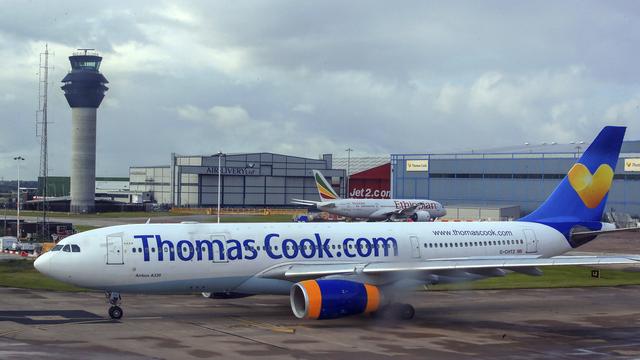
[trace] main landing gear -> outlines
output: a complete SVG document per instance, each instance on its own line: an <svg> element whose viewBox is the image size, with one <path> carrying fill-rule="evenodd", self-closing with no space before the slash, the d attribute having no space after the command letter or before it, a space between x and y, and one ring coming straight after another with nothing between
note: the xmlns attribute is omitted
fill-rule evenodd
<svg viewBox="0 0 640 360"><path fill-rule="evenodd" d="M121 302L121 297L119 293L115 292L106 292L105 294L108 300L108 302L111 306L108 311L110 318L116 320L122 318L123 312L122 307L118 306Z"/></svg>
<svg viewBox="0 0 640 360"><path fill-rule="evenodd" d="M376 317L391 317L397 319L405 320L409 320L413 318L415 314L415 309L411 304L403 303L392 303L383 308L379 311L373 314Z"/></svg>

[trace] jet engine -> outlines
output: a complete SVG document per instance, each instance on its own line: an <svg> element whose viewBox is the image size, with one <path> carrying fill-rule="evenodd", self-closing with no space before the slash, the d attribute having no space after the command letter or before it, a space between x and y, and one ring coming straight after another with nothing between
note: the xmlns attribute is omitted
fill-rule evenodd
<svg viewBox="0 0 640 360"><path fill-rule="evenodd" d="M290 300L293 313L297 318L314 319L330 319L364 313L369 313L377 311L382 305L382 300L381 292L378 287L371 285L352 281L335 279L337 280L310 280L299 282L293 285L290 292Z"/></svg>
<svg viewBox="0 0 640 360"><path fill-rule="evenodd" d="M416 222L424 222L431 221L432 217L428 211L421 210L417 210L419 211L416 211L410 216L411 220L415 221Z"/></svg>

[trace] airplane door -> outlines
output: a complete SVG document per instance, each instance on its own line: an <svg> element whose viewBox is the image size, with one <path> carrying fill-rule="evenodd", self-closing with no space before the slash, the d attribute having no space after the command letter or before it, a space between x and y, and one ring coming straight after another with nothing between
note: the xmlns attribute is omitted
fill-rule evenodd
<svg viewBox="0 0 640 360"><path fill-rule="evenodd" d="M226 236L222 234L218 235L211 235L210 238L211 241L214 242L213 247L213 261L211 262L218 263L228 263L228 258L226 250ZM221 243L221 245L218 244Z"/></svg>
<svg viewBox="0 0 640 360"><path fill-rule="evenodd" d="M534 231L530 229L524 229L523 232L524 232L526 247L526 252L529 253L534 253L538 252L538 241L537 239Z"/></svg>
<svg viewBox="0 0 640 360"><path fill-rule="evenodd" d="M420 246L418 237L414 235L410 235L410 239L412 251L412 257L415 258L419 258L421 257L420 252Z"/></svg>
<svg viewBox="0 0 640 360"><path fill-rule="evenodd" d="M107 264L114 265L119 265L124 264L123 259L123 239L121 235L110 235L106 237L107 253Z"/></svg>

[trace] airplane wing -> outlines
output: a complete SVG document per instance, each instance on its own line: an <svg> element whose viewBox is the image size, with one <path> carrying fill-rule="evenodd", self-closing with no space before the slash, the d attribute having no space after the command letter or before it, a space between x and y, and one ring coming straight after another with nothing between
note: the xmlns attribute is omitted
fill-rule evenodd
<svg viewBox="0 0 640 360"><path fill-rule="evenodd" d="M578 240L587 238L590 239L600 235L611 233L628 232L636 232L640 231L640 227L632 227L630 228L626 228L612 229L592 231L586 231L574 232L570 235L572 240Z"/></svg>
<svg viewBox="0 0 640 360"><path fill-rule="evenodd" d="M382 209L377 212L370 216L379 217L393 218L398 217L408 217L412 215L415 211L416 210L418 205L415 205L410 207L402 209L395 209L390 211L382 212Z"/></svg>
<svg viewBox="0 0 640 360"><path fill-rule="evenodd" d="M418 206L417 203L416 205L402 209L398 209L397 214L403 216L409 217L409 216L413 215L416 210Z"/></svg>
<svg viewBox="0 0 640 360"><path fill-rule="evenodd" d="M313 206L320 204L320 202L308 200L298 199L291 199L291 203L300 205Z"/></svg>
<svg viewBox="0 0 640 360"><path fill-rule="evenodd" d="M534 275L538 272L537 267L552 266L581 265L640 265L640 255L621 255L617 256L559 256L547 258L520 256L498 257L478 257L431 260L411 262L391 262L332 264L289 264L270 269L257 276L263 277L294 281L340 275L363 275L380 276L407 273L416 273L435 274L452 271L485 272L494 269L510 270Z"/></svg>

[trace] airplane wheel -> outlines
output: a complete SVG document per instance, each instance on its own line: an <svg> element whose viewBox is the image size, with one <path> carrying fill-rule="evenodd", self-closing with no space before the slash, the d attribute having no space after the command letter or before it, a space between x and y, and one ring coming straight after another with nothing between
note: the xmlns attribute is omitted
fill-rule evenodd
<svg viewBox="0 0 640 360"><path fill-rule="evenodd" d="M409 304L399 304L397 308L397 314L400 319L405 320L409 320L413 318L415 314L415 310L413 306Z"/></svg>
<svg viewBox="0 0 640 360"><path fill-rule="evenodd" d="M123 314L123 313L122 309L118 306L111 306L109 310L109 315L111 319L117 320L122 318Z"/></svg>

